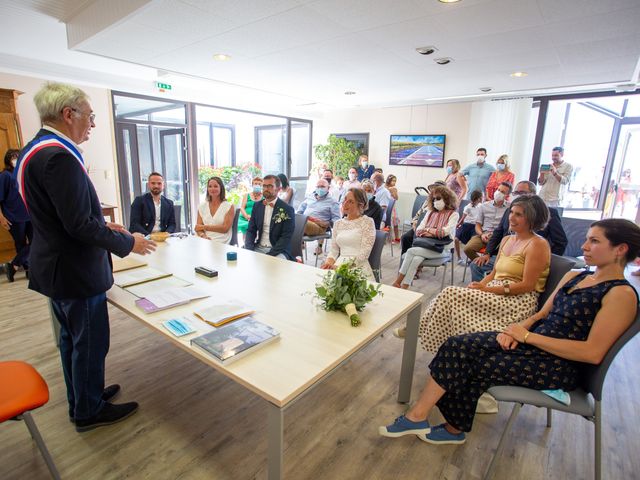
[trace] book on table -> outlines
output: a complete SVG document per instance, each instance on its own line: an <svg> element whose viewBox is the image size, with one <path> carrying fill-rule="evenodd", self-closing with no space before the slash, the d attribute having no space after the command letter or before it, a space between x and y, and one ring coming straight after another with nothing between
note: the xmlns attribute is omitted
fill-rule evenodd
<svg viewBox="0 0 640 480"><path fill-rule="evenodd" d="M145 266L147 266L147 263L139 259L127 256L123 258L116 257L112 257L113 273L129 270Z"/></svg>
<svg viewBox="0 0 640 480"><path fill-rule="evenodd" d="M189 287L185 287L173 288L148 295L135 301L135 304L146 313L152 313L170 308L188 303L193 300L204 298L210 295L194 286Z"/></svg>
<svg viewBox="0 0 640 480"><path fill-rule="evenodd" d="M182 287L191 286L192 283L179 277L173 275L168 277L167 277L139 284L126 287L125 290L140 298L144 298L156 293L159 292Z"/></svg>
<svg viewBox="0 0 640 480"><path fill-rule="evenodd" d="M114 283L118 286L124 288L135 285L171 276L173 274L164 272L147 266L124 271L114 274Z"/></svg>
<svg viewBox="0 0 640 480"><path fill-rule="evenodd" d="M239 302L227 302L208 305L199 310L194 312L197 317L209 324L215 327L219 327L225 324L252 314L256 312L246 305Z"/></svg>
<svg viewBox="0 0 640 480"><path fill-rule="evenodd" d="M280 332L250 316L226 325L208 333L199 336L190 340L191 345L199 348L208 353L221 364L228 364L266 345L279 338Z"/></svg>

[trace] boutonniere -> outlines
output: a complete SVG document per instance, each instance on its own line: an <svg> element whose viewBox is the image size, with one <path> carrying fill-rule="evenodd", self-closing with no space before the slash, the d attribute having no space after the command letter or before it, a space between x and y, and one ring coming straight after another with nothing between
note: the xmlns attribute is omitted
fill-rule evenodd
<svg viewBox="0 0 640 480"><path fill-rule="evenodd" d="M283 221L290 220L291 218L281 206L278 210L278 212L274 214L274 222L277 223L282 223Z"/></svg>

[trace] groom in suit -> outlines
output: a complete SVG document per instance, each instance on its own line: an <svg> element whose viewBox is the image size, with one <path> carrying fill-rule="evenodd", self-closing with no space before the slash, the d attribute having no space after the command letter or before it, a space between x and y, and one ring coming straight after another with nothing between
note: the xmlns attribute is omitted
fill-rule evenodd
<svg viewBox="0 0 640 480"><path fill-rule="evenodd" d="M148 178L148 186L149 192L135 198L131 207L130 218L130 226L129 231L132 233L138 232L146 235L155 232L163 232L174 233L176 229L176 223L173 202L161 194L164 189L164 180L161 174L157 172L152 172Z"/></svg>
<svg viewBox="0 0 640 480"><path fill-rule="evenodd" d="M278 193L281 187L280 179L274 175L266 175L263 180L263 201L254 204L245 238L245 248L269 255L285 259L293 260L291 253L291 240L295 226L295 214L293 208L278 198Z"/></svg>

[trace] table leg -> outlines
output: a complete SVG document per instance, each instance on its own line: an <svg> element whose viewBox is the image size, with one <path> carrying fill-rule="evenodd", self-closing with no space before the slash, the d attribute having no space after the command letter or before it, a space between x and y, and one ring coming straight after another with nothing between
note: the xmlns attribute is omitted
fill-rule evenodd
<svg viewBox="0 0 640 480"><path fill-rule="evenodd" d="M410 399L413 377L416 354L418 331L420 319L421 305L417 305L413 310L409 312L407 316L406 331L404 343L398 398L398 403L409 403Z"/></svg>
<svg viewBox="0 0 640 480"><path fill-rule="evenodd" d="M280 480L282 477L283 455L283 419L284 413L282 409L268 402L268 480Z"/></svg>

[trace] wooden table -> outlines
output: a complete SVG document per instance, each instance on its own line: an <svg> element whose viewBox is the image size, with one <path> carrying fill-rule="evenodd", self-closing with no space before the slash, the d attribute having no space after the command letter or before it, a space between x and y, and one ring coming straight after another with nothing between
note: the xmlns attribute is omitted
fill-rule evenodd
<svg viewBox="0 0 640 480"><path fill-rule="evenodd" d="M101 203L102 213L103 217L108 217L110 220L110 222L115 223L115 209L118 207Z"/></svg>
<svg viewBox="0 0 640 480"><path fill-rule="evenodd" d="M136 297L125 290L115 286L107 293L110 303L164 336L176 345L231 379L263 398L268 404L268 478L275 479L282 478L283 446L283 415L286 408L380 335L384 330L402 317L408 316L408 327L403 354L398 402L409 402L415 359L422 294L383 285L384 298L375 298L362 313L362 325L352 328L346 314L321 310L312 303L313 288L324 272L315 268L194 237L184 239L172 238L158 245L156 252L143 258L149 265L188 280L209 292L212 297L153 314L144 314L134 303ZM162 321L184 315L191 317L194 309L214 299L236 299L251 305L256 311L255 318L281 331L280 339L228 365L221 365L208 355L190 346L189 341L196 333L178 339L161 326ZM211 279L195 274L194 267L200 265L219 270L219 276ZM230 250L237 251L238 261L227 263L226 252Z"/></svg>

